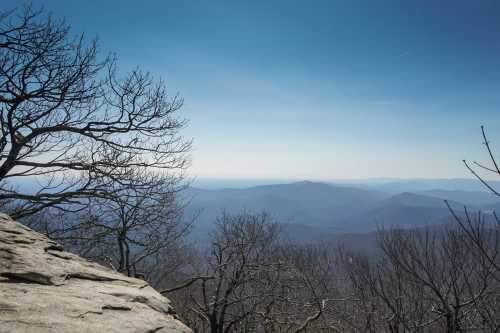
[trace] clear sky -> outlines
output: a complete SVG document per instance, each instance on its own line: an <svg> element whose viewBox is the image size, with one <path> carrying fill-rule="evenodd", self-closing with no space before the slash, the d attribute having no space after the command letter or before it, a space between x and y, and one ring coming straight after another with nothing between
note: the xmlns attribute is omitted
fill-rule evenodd
<svg viewBox="0 0 500 333"><path fill-rule="evenodd" d="M57 17L65 17L76 32L84 32L90 37L98 36L103 52L117 52L123 71L138 65L165 79L172 93L178 92L186 100L181 114L190 120L185 136L194 137L193 163L190 173L197 177L238 178L334 179L380 177L468 177L460 161L464 158L485 159L481 144L480 125L484 124L500 149L500 1L490 0L417 1L293 0L240 1L192 0L163 1L101 0L72 1L62 0L37 0L34 5L42 5ZM20 1L2 0L0 8L14 8Z"/></svg>

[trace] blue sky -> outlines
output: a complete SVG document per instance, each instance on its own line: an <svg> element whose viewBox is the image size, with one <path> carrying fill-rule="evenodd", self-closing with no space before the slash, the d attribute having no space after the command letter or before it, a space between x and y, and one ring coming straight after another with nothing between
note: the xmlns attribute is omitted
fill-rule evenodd
<svg viewBox="0 0 500 333"><path fill-rule="evenodd" d="M481 147L480 125L484 124L500 149L500 1L354 1L294 1L190 1L101 1L38 0L32 3L43 6L57 17L65 17L76 32L85 32L90 38L98 35L103 53L116 52L124 72L137 65L165 79L172 93L178 92L186 99L182 114L191 121L184 135L194 138L193 163L190 173L196 177L295 179L329 179L383 177L468 177L460 161L464 158L483 160L487 157ZM0 8L15 7L19 1L3 0Z"/></svg>

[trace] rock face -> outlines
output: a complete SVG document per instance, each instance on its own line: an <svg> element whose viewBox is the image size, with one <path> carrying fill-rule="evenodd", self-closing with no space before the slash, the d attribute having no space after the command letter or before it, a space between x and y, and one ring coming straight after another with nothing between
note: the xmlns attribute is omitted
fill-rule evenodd
<svg viewBox="0 0 500 333"><path fill-rule="evenodd" d="M0 333L21 333L90 332L94 333L107 332L167 333L192 331L175 318L174 312L168 300L157 292L144 281L124 276L111 270L64 251L61 246L42 235L11 219L4 214L0 214Z"/></svg>

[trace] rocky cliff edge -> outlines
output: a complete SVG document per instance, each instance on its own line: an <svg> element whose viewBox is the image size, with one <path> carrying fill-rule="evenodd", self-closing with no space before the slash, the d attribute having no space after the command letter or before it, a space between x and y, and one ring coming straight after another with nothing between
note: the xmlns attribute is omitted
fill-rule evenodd
<svg viewBox="0 0 500 333"><path fill-rule="evenodd" d="M6 215L0 213L0 333L22 333L111 332L157 333L192 332L177 319L168 299L159 294L143 280L127 277L69 252L65 252L61 246L44 236L13 220Z"/></svg>

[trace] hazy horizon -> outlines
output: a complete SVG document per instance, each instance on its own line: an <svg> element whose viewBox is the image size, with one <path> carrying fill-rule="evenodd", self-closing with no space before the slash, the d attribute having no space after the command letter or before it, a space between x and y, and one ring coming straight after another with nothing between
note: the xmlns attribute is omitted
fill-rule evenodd
<svg viewBox="0 0 500 333"><path fill-rule="evenodd" d="M341 179L304 179L298 178L294 179L290 178L225 178L198 177L190 180L190 186L202 189L247 188L257 186L269 185L288 184L303 182L321 183L344 186L375 186L396 183L428 183L430 184L437 183L433 189L441 189L438 183L444 183L455 184L457 190L460 190L460 185L466 184L476 186L481 190L488 191L477 179L472 177L454 178L399 178L383 177L363 178ZM488 179L494 185L499 182L494 179Z"/></svg>

